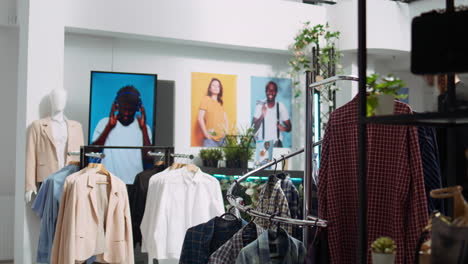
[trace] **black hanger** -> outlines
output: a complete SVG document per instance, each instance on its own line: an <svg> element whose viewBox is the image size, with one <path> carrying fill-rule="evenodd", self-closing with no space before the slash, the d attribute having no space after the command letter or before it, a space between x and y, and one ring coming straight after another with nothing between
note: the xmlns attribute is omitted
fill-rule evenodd
<svg viewBox="0 0 468 264"><path fill-rule="evenodd" d="M286 165L286 160L285 155L281 155L283 160L282 167L282 172L284 173Z"/></svg>
<svg viewBox="0 0 468 264"><path fill-rule="evenodd" d="M226 216L230 216L234 218L234 219L223 218L226 220L229 220L236 221L240 219L235 215L232 213L231 212L232 209L236 207L232 207L228 209L228 211L220 216L218 217L221 218L222 218Z"/></svg>
<svg viewBox="0 0 468 264"><path fill-rule="evenodd" d="M268 230L269 229L270 229L272 223L272 219L276 216L276 213L273 213L269 218Z"/></svg>
<svg viewBox="0 0 468 264"><path fill-rule="evenodd" d="M249 208L246 209L246 213L250 216L251 216L251 219L247 225L251 224L252 223L253 223L256 218L256 217L250 214L250 211L253 209L249 207Z"/></svg>
<svg viewBox="0 0 468 264"><path fill-rule="evenodd" d="M277 168L278 162L275 157L274 159L273 159L275 163L275 167L274 170L273 175L276 175Z"/></svg>
<svg viewBox="0 0 468 264"><path fill-rule="evenodd" d="M282 165L282 169L280 173L276 175L279 179L284 180L286 178L285 167L286 166L285 159L285 155L281 155L281 156L283 160Z"/></svg>

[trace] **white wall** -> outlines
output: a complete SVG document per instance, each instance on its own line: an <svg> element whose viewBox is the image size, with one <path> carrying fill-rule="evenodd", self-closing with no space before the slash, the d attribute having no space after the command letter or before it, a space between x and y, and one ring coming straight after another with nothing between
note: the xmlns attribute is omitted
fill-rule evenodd
<svg viewBox="0 0 468 264"><path fill-rule="evenodd" d="M68 116L81 122L86 133L88 122L90 71L95 70L146 73L158 73L158 79L175 81L176 112L175 117L175 151L182 153L198 153L198 148L190 148L191 122L191 72L202 72L232 74L238 75L237 86L238 107L237 122L240 126L249 126L251 121L249 104L244 103L250 101L250 76L287 77L286 73L288 69L287 61L290 56L286 55L230 50L226 49L194 46L151 41L121 39L75 34L67 34L65 41L65 87L69 92L69 103L66 111ZM299 146L303 142L296 142Z"/></svg>
<svg viewBox="0 0 468 264"><path fill-rule="evenodd" d="M408 4L386 0L367 0L367 45L369 49L385 49L409 51L410 47L410 8ZM357 0L341 0L335 5L327 6L327 20L333 29L341 32L340 47L343 50L356 50L358 43L357 41L358 37L357 22L358 24Z"/></svg>
<svg viewBox="0 0 468 264"><path fill-rule="evenodd" d="M25 141L27 128L32 121L45 117L48 113L44 111L44 98L51 90L63 87L64 30L63 21L63 12L59 12L63 7L64 2L60 0L47 0L41 1L17 0L18 24L20 28L19 33L19 51L17 67L17 89L16 128L17 132L16 141L15 172L16 176L15 187L15 253L14 257L15 262L27 264L34 262L38 239L39 219L30 209L30 204L26 204L24 200L25 186L25 152L26 146Z"/></svg>
<svg viewBox="0 0 468 264"><path fill-rule="evenodd" d="M325 8L293 2L285 1L258 0L254 1L248 0L180 0L164 1L142 0L133 1L119 0L104 0L100 1L86 0L69 0L66 5L65 12L65 24L68 30L108 32L134 35L161 39L182 41L186 43L191 42L225 46L247 49L265 49L280 52L286 51L301 22L310 21L314 24L325 22Z"/></svg>
<svg viewBox="0 0 468 264"><path fill-rule="evenodd" d="M13 228L14 206L10 203L14 202L15 170L15 160L16 146L14 140L16 136L16 99L18 51L18 28L0 26L0 90L2 94L0 97L0 113L2 113L4 126L3 126L0 139L0 208L2 208L0 215L0 248L0 260L13 259Z"/></svg>

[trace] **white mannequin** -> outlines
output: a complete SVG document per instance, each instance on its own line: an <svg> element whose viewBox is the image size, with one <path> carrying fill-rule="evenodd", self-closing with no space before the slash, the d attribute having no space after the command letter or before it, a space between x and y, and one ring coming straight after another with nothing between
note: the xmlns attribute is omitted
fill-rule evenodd
<svg viewBox="0 0 468 264"><path fill-rule="evenodd" d="M67 134L68 134L66 121L63 112L65 108L67 100L67 92L63 89L54 89L49 95L51 107L52 130L54 138L54 142L57 148L57 154L59 162L59 169L63 168L66 152ZM33 192L36 195L36 191L30 190L25 193L25 200L28 204L31 200Z"/></svg>

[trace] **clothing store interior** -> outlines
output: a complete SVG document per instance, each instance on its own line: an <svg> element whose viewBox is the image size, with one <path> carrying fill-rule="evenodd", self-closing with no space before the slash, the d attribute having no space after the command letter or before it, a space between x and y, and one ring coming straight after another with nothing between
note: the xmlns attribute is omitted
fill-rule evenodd
<svg viewBox="0 0 468 264"><path fill-rule="evenodd" d="M254 263L359 264L468 263L468 49L468 0L199 0L185 1L1 0L0 5L0 109L7 121L0 138L0 263L33 264L117 263L122 264L247 264Z"/></svg>

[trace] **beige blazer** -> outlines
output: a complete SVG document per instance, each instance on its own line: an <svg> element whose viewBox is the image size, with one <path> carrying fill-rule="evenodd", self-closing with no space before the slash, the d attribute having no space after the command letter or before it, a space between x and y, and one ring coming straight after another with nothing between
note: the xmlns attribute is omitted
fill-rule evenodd
<svg viewBox="0 0 468 264"><path fill-rule="evenodd" d="M26 176L26 191L37 191L36 187L36 183L41 182L51 174L59 170L55 144L53 139L51 123L51 118L50 117L34 121L30 126L27 137ZM66 120L68 129L67 152L74 151L80 151L80 146L84 145L82 126L76 121L70 120ZM79 156L73 156L67 155L65 162L65 164L71 161L79 161Z"/></svg>
<svg viewBox="0 0 468 264"><path fill-rule="evenodd" d="M51 264L75 264L75 261L81 262L97 254L97 261L101 263L110 263L133 264L134 262L131 219L126 185L119 179L112 174L108 185L101 185L96 183L96 179L103 176L96 173L96 169L87 168L67 177L65 183L60 205L52 251Z"/></svg>

